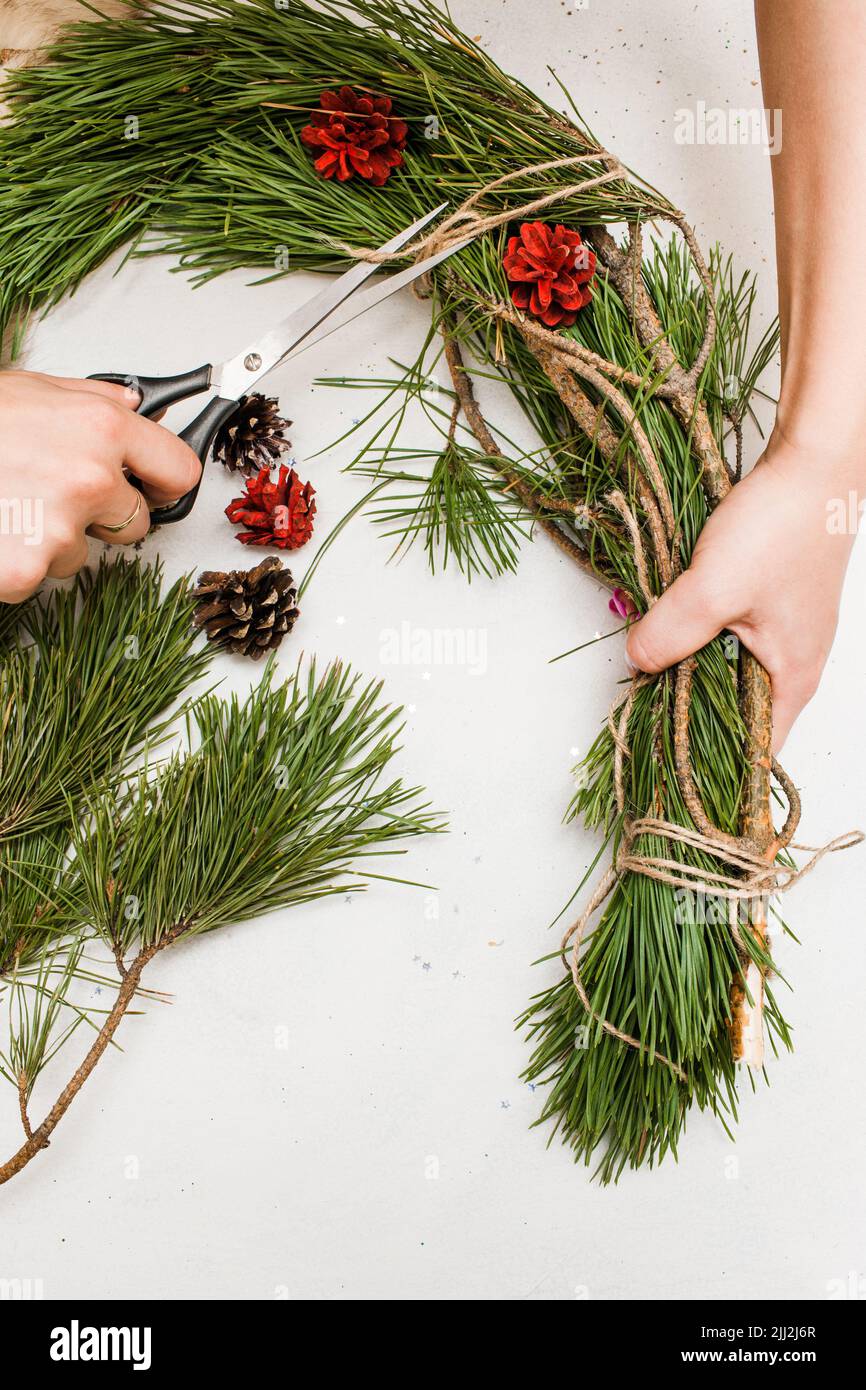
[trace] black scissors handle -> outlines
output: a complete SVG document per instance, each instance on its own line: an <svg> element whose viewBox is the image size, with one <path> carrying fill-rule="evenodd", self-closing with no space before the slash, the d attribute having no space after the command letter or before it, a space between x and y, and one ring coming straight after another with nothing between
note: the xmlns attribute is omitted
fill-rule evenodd
<svg viewBox="0 0 866 1390"><path fill-rule="evenodd" d="M175 403L210 389L212 373L212 364L205 364L189 372L167 377L140 376L129 373L97 373L88 378L126 386L141 395L138 413L149 418ZM200 461L203 470L217 430L237 409L239 402L218 397L212 398L196 418L179 433L179 437L193 449ZM193 509L202 479L175 503L150 511L153 525L164 525L183 520ZM129 481L141 490L141 481L130 474Z"/></svg>

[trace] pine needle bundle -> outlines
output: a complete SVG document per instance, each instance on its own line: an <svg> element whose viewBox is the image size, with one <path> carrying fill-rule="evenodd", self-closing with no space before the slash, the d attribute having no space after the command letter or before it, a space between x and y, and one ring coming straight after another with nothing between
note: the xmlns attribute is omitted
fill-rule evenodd
<svg viewBox="0 0 866 1390"><path fill-rule="evenodd" d="M452 218L406 255L470 234L472 242L432 275L433 329L419 356L362 421L375 423L352 465L374 480L375 518L399 548L420 539L432 563L494 574L514 567L525 535L545 535L581 569L644 612L688 562L707 516L740 477L742 434L758 380L777 350L776 326L753 336L754 280L716 250L705 257L684 214L601 146L575 110L568 118L508 76L440 10L422 0L203 1L120 23L83 26L47 66L13 79L14 122L0 137L0 324L22 331L34 309L55 303L116 248L171 251L198 282L235 267L261 267L265 279L299 269L340 270L445 198ZM675 670L626 686L581 769L581 787L569 812L600 832L612 865L563 947L566 974L532 1001L524 1020L535 1044L526 1077L549 1083L542 1115L586 1163L601 1149L601 1177L675 1153L691 1105L734 1117L738 1057L760 1066L763 1031L775 1046L791 1043L769 979L768 900L791 866L786 854L800 812L796 792L781 768L774 770L790 806L784 829L775 832L771 815L771 703L768 677L750 654L722 636ZM321 178L301 135L327 90L387 95L408 131L402 163L382 185ZM582 236L596 263L591 305L553 328L513 302L503 264L511 236L529 217L563 224ZM521 454L483 414L472 382L492 373L505 381L538 435L538 448ZM442 432L442 451L432 454L397 444L398 431L413 401ZM424 389L441 356L452 386L431 400ZM124 120L136 112L136 139L124 142Z"/></svg>
<svg viewBox="0 0 866 1390"><path fill-rule="evenodd" d="M120 561L30 606L24 628L0 660L4 720L0 738L0 986L7 1037L0 1041L0 1074L14 1089L23 1137L0 1167L0 1185L16 1175L41 1151L97 1064L140 993L143 972L157 954L227 925L348 889L346 879L364 859L395 853L400 841L441 827L417 792L386 773L399 735L399 710L381 705L379 684L366 683L337 663L318 674L314 663L286 682L276 682L273 662L246 700L210 694L172 709L189 684L208 669L209 649L193 648L192 594L183 580L162 596L160 571ZM82 1027L93 1035L69 1080L39 1123L30 1122L35 1083ZM85 986L112 986L108 966L118 975L114 1003L107 1012L95 1008ZM172 733L173 751L160 747ZM177 748L177 719L184 727Z"/></svg>

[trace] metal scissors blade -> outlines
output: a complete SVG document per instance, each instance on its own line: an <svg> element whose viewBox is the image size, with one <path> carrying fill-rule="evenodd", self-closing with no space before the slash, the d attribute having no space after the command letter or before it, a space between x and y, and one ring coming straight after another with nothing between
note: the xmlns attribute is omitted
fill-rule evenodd
<svg viewBox="0 0 866 1390"><path fill-rule="evenodd" d="M306 336L304 340L287 354L290 360L345 327L355 319L431 270L442 261L470 244L472 238L465 238L428 258L422 262L416 263L348 301L346 312L335 316Z"/></svg>
<svg viewBox="0 0 866 1390"><path fill-rule="evenodd" d="M138 411L152 417L168 406L214 387L216 391L201 412L178 434L204 465L218 430L236 413L238 401L283 358L327 337L469 244L469 237L397 273L348 302L348 311L339 315L334 313L355 290L380 267L379 262L359 262L242 352L215 369L208 363L172 377L136 376L114 373L97 374L97 379L134 386L139 396ZM177 522L190 514L202 480L176 502L150 511L153 524L162 525ZM386 252L399 250L448 206L444 203L396 235L380 249Z"/></svg>
<svg viewBox="0 0 866 1390"><path fill-rule="evenodd" d="M212 381L222 399L238 400L338 307L357 288L382 267L379 263L360 261L255 341L214 370ZM448 205L443 203L403 230L378 249L383 252L397 251L439 215ZM401 284L407 283L423 270L412 266L413 274Z"/></svg>

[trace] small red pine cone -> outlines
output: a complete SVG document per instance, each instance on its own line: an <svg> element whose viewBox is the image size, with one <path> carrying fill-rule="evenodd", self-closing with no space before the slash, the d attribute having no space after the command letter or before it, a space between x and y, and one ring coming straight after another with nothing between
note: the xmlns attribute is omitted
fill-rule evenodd
<svg viewBox="0 0 866 1390"><path fill-rule="evenodd" d="M512 291L511 298L516 307L527 311L551 329L572 326L579 312L592 298L591 280L596 268L596 257L578 233L558 224L554 228L542 222L521 223L519 235L510 237L502 263Z"/></svg>
<svg viewBox="0 0 866 1390"><path fill-rule="evenodd" d="M231 522L249 528L236 537L242 544L292 550L301 547L311 537L316 509L315 492L310 483L302 483L293 469L280 465L278 479L272 480L270 470L264 466L256 475L246 480L245 494L231 502L224 512Z"/></svg>
<svg viewBox="0 0 866 1390"><path fill-rule="evenodd" d="M345 181L357 174L377 187L384 184L394 168L401 167L408 133L407 123L391 116L392 102L387 96L355 92L351 87L343 86L338 92L324 91L320 97L321 110L313 113L311 123L301 130L301 140L314 151L322 151L315 160L315 167L323 177Z"/></svg>

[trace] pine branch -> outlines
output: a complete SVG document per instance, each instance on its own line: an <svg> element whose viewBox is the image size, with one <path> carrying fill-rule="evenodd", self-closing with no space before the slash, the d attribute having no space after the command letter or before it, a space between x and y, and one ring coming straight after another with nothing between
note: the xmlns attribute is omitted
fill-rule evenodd
<svg viewBox="0 0 866 1390"><path fill-rule="evenodd" d="M286 684L275 685L273 661L246 701L205 696L188 714L185 752L94 789L84 800L85 815L70 827L73 855L64 870L62 938L50 938L37 972L35 1005L22 996L18 955L11 966L10 985L19 1004L3 1074L18 1085L26 1141L0 1169L0 1184L19 1173L45 1145L116 1034L138 991L145 967L166 948L227 925L346 890L344 879L370 859L399 852L399 842L444 828L414 789L386 776L400 734L399 711L380 704L381 685L362 681L337 663L318 675L314 664ZM88 1052L41 1123L33 1129L26 1114L36 1076L79 1026L67 994L90 932L115 956L121 978L116 999Z"/></svg>
<svg viewBox="0 0 866 1390"><path fill-rule="evenodd" d="M6 713L0 733L0 843L65 823L86 788L125 763L146 734L158 742L168 725L157 721L207 668L212 654L206 649L194 650L188 585L179 580L163 599L160 594L161 570L122 560L109 566L104 560L96 577L83 570L70 590L54 590L46 600L32 606L23 618L29 641L11 649L0 664L0 708Z"/></svg>
<svg viewBox="0 0 866 1390"><path fill-rule="evenodd" d="M407 465L425 460L418 450L403 458L400 471L370 467L371 476L388 480L394 485L370 513L387 537L396 539L393 555L406 553L421 538L432 573L439 567L444 570L451 559L468 579L480 572L489 577L517 569L519 542L527 537L520 508L515 506L498 474L497 460L492 460L450 439L441 451L431 453L431 468L427 474L407 472Z"/></svg>
<svg viewBox="0 0 866 1390"><path fill-rule="evenodd" d="M136 993L143 969L161 947L156 946L142 951L128 969L119 989L115 1004L85 1058L36 1130L32 1130L28 1120L24 1130L29 1130L25 1143L0 1168L0 1186L22 1171L38 1152L48 1146L52 1134L111 1042Z"/></svg>

